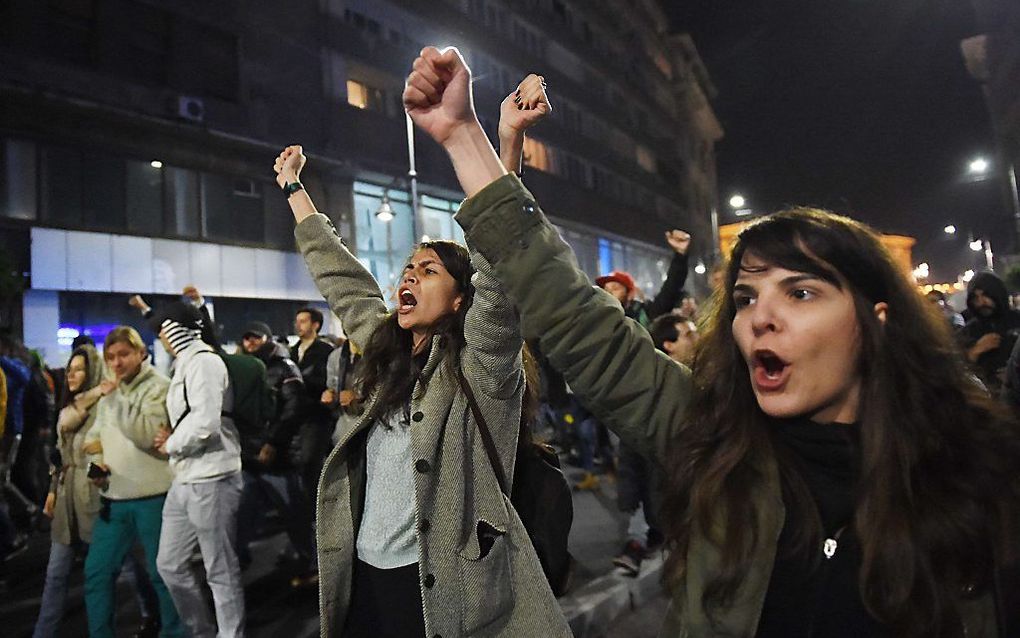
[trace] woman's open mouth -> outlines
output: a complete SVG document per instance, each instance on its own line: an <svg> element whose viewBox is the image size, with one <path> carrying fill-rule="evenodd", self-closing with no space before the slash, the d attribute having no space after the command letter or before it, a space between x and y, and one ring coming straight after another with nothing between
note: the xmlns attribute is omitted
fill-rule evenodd
<svg viewBox="0 0 1020 638"><path fill-rule="evenodd" d="M790 364L770 350L756 350L753 354L751 363L752 367L752 382L757 390L767 392L772 392L780 390L784 387L789 378Z"/></svg>
<svg viewBox="0 0 1020 638"><path fill-rule="evenodd" d="M406 288L402 288L398 294L398 313L405 314L413 311L418 302L416 298L410 290Z"/></svg>

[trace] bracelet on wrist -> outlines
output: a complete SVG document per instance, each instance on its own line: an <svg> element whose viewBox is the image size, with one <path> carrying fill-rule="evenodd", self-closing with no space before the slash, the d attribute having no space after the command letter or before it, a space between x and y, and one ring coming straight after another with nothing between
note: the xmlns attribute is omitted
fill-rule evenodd
<svg viewBox="0 0 1020 638"><path fill-rule="evenodd" d="M293 181L285 184L282 188L282 190L286 198L288 198L296 192L304 189L303 185L298 181Z"/></svg>

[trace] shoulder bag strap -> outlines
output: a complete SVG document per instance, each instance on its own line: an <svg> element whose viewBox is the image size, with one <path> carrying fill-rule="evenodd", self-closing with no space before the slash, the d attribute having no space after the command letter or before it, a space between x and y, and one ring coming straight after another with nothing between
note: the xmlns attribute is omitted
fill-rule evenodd
<svg viewBox="0 0 1020 638"><path fill-rule="evenodd" d="M474 416L488 457L495 474L501 490L508 497L510 493L503 467L500 461L489 429L468 382L464 376L461 368L457 365L457 374L459 383L468 401L470 409Z"/></svg>

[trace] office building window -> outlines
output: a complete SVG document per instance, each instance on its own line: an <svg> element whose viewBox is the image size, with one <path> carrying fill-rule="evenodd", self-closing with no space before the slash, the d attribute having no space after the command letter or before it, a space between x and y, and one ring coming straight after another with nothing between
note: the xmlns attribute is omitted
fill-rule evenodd
<svg viewBox="0 0 1020 638"><path fill-rule="evenodd" d="M27 141L3 139L0 156L0 217L27 220L35 220L37 215L37 159L36 144Z"/></svg>
<svg viewBox="0 0 1020 638"><path fill-rule="evenodd" d="M148 235L157 235L163 232L163 167L154 167L150 162L130 160L126 162L126 206L127 228L130 232Z"/></svg>
<svg viewBox="0 0 1020 638"><path fill-rule="evenodd" d="M359 81L349 79L347 82L347 98L348 104L357 108L375 110L380 111L384 110L384 96L383 91Z"/></svg>
<svg viewBox="0 0 1020 638"><path fill-rule="evenodd" d="M126 188L125 183L126 167L124 159L106 153L89 150L80 155L82 162L81 170L82 180L82 222L86 227L112 231L124 230L126 226Z"/></svg>
<svg viewBox="0 0 1020 638"><path fill-rule="evenodd" d="M198 237L201 233L201 210L200 185L198 173L194 171L176 167L164 167L165 180L164 199L167 218L166 228L170 234L185 237Z"/></svg>
<svg viewBox="0 0 1020 638"><path fill-rule="evenodd" d="M81 185L82 181L80 153L74 149L62 147L46 147L41 150L41 170L42 218L47 222L59 225L80 225L82 216L81 209Z"/></svg>
<svg viewBox="0 0 1020 638"><path fill-rule="evenodd" d="M644 146L638 145L636 148L636 156L637 162L646 172L655 173L657 166L656 159L651 150Z"/></svg>
<svg viewBox="0 0 1020 638"><path fill-rule="evenodd" d="M201 178L202 207L206 237L216 240L237 241L260 243L264 242L264 213L262 205L261 185L250 180L206 173L202 173Z"/></svg>
<svg viewBox="0 0 1020 638"><path fill-rule="evenodd" d="M530 167L547 172L554 172L548 147L542 142L532 137L526 137L524 144L524 164Z"/></svg>

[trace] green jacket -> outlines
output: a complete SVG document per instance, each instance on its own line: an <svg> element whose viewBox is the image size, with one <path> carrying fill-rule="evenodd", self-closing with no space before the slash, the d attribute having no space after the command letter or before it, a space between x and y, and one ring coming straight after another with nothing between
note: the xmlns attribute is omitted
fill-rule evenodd
<svg viewBox="0 0 1020 638"><path fill-rule="evenodd" d="M524 338L539 338L541 350L587 407L626 442L661 462L661 455L680 430L692 392L691 371L656 350L646 331L628 318L613 297L594 286L578 266L573 253L539 209L532 196L516 176L508 175L494 182L463 204L455 218L464 230L468 243L491 263L492 271L519 310ZM756 633L785 516L777 467L773 461L764 461L759 469L764 479L755 487L748 506L756 508L760 527L750 570L729 607L717 613L714 625L704 613L701 602L706 584L721 567L720 551L704 537L694 534L689 545L685 581L669 583L673 598L660 635L674 637L751 637ZM973 602L965 612L968 638L996 636L993 597L986 596Z"/></svg>

